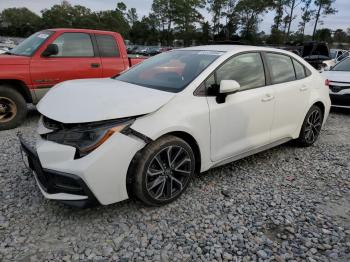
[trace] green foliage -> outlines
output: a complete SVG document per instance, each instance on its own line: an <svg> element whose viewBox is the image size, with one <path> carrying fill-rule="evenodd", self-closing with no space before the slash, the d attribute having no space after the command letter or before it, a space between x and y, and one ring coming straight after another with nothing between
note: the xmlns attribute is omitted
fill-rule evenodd
<svg viewBox="0 0 350 262"><path fill-rule="evenodd" d="M315 38L315 35L318 23L320 22L320 18L322 15L324 16L332 14L334 14L338 11L334 8L333 7L334 2L335 4L335 0L314 0L314 5L316 6L317 12L315 12L315 21L313 34L313 38Z"/></svg>
<svg viewBox="0 0 350 262"><path fill-rule="evenodd" d="M0 15L0 19L4 27L2 30L2 34L10 36L28 36L38 30L41 26L41 18L37 15L31 11L26 8L9 8L3 10Z"/></svg>
<svg viewBox="0 0 350 262"><path fill-rule="evenodd" d="M274 6L274 2L271 0L257 0L253 1L249 0L240 0L236 6L236 11L240 18L241 27L241 31L242 37L246 39L249 42L253 42L256 40L256 36L258 27L258 25L261 21L261 15L265 13Z"/></svg>
<svg viewBox="0 0 350 262"><path fill-rule="evenodd" d="M316 31L314 38L314 40L318 41L322 41L330 43L332 42L332 31L330 29L326 28L325 29L321 29Z"/></svg>
<svg viewBox="0 0 350 262"><path fill-rule="evenodd" d="M136 8L128 8L124 2L117 1L114 9L110 10L95 12L81 5L72 5L67 1L54 5L50 8L41 11L41 17L32 12L26 8L14 8L4 9L0 14L0 34L4 35L25 37L39 30L58 27L99 29L119 32L126 38L137 44L154 44L173 45L175 39L187 46L195 42L205 44L213 40L233 40L253 44L267 43L273 45L281 45L288 41L302 41L311 38L304 35L306 24L314 23L314 40L333 41L330 29L317 30L317 26L323 17L336 13L334 6L335 0L153 0L151 13L139 19ZM258 31L259 25L267 11L274 11L275 15L270 35ZM350 31L337 30L334 34L334 42L350 41ZM291 24L295 19L299 20L298 32L291 32ZM205 7L211 16L210 22L205 19L202 14ZM298 8L302 12L295 12Z"/></svg>

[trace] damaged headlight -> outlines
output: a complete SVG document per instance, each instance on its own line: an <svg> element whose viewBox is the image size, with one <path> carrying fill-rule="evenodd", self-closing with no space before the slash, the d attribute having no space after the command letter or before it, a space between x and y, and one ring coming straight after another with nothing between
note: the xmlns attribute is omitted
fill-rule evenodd
<svg viewBox="0 0 350 262"><path fill-rule="evenodd" d="M115 133L121 132L125 128L131 125L134 121L134 119L129 118L114 120L104 121L92 123L78 124L63 124L46 118L44 120L44 124L47 128L55 130L53 132L42 135L44 139L61 144L72 146L77 149L77 158L82 157L86 155L101 145L110 137Z"/></svg>

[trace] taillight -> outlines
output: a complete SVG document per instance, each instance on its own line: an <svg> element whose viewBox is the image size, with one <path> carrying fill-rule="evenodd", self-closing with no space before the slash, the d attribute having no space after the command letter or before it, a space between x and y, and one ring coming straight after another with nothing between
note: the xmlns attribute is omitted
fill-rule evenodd
<svg viewBox="0 0 350 262"><path fill-rule="evenodd" d="M328 79L325 80L325 85L329 87L330 86L330 82L332 82Z"/></svg>

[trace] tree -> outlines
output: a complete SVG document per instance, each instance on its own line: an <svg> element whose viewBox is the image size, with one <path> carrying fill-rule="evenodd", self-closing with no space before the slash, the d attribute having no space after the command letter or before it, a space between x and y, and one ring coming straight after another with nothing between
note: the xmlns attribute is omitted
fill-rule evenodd
<svg viewBox="0 0 350 262"><path fill-rule="evenodd" d="M21 36L19 37L27 36L39 30L41 26L41 18L37 15L31 11L26 8L9 8L3 10L0 15L2 23L7 26L3 30L3 34L11 36Z"/></svg>
<svg viewBox="0 0 350 262"><path fill-rule="evenodd" d="M340 43L344 43L347 42L347 36L346 32L341 29L337 29L334 33L334 34L333 38L334 42Z"/></svg>
<svg viewBox="0 0 350 262"><path fill-rule="evenodd" d="M179 32L179 36L184 40L184 44L187 46L190 44L191 36L195 31L195 23L201 22L203 20L203 16L201 14L197 9L205 7L205 0L174 0L170 2L172 2L173 8L173 18L176 28Z"/></svg>
<svg viewBox="0 0 350 262"><path fill-rule="evenodd" d="M242 39L243 37L249 41L254 41L260 20L260 16L266 12L275 5L272 0L258 0L254 1L248 0L240 0L237 5L235 9L240 18Z"/></svg>
<svg viewBox="0 0 350 262"><path fill-rule="evenodd" d="M321 15L325 16L327 15L334 14L338 11L336 9L331 6L334 4L335 0L315 0L313 4L317 7L317 11L315 15L315 21L313 33L313 40L315 37L315 35L318 23L321 16Z"/></svg>
<svg viewBox="0 0 350 262"><path fill-rule="evenodd" d="M68 1L63 1L61 4L55 5L48 9L41 10L42 14L43 25L47 28L65 27L70 28L96 28L98 25L98 21L95 14L91 12L91 10L83 6L78 5L72 6Z"/></svg>
<svg viewBox="0 0 350 262"><path fill-rule="evenodd" d="M313 15L314 17L315 10L311 9L312 0L304 0L302 1L303 5L301 9L302 13L301 18L301 20L299 24L299 30L302 35L302 38L304 38L306 24L310 22L312 17Z"/></svg>
<svg viewBox="0 0 350 262"><path fill-rule="evenodd" d="M294 14L295 9L299 4L300 6L301 0L286 0L285 5L287 6L288 10L289 11L286 11L288 19L288 27L287 32L285 38L287 41L290 34L290 30L292 22L296 17Z"/></svg>
<svg viewBox="0 0 350 262"><path fill-rule="evenodd" d="M208 0L209 6L208 10L212 15L213 28L213 32L219 34L220 30L222 27L222 25L220 21L223 15L224 8L228 3L228 1L226 0Z"/></svg>
<svg viewBox="0 0 350 262"><path fill-rule="evenodd" d="M318 30L317 30L314 36L314 40L328 42L326 43L331 43L332 41L332 31L330 29L326 28Z"/></svg>
<svg viewBox="0 0 350 262"><path fill-rule="evenodd" d="M168 45L171 45L172 39L173 39L172 28L173 23L174 7L173 1L169 0L153 0L152 9L152 11L156 18L157 18L161 25L161 31L162 37L167 40L166 41Z"/></svg>
<svg viewBox="0 0 350 262"><path fill-rule="evenodd" d="M128 21L131 26L133 26L134 23L138 20L138 16L137 13L136 8L132 8L128 10L127 17Z"/></svg>

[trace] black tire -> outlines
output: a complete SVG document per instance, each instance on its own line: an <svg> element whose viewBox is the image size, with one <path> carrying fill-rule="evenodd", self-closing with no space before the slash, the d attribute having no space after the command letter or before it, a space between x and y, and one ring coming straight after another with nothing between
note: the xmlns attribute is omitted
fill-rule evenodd
<svg viewBox="0 0 350 262"><path fill-rule="evenodd" d="M14 128L20 125L24 120L27 114L27 105L25 100L23 96L13 88L11 86L3 85L0 88L0 130L6 130Z"/></svg>
<svg viewBox="0 0 350 262"><path fill-rule="evenodd" d="M132 181L132 189L135 196L147 205L156 206L160 206L171 202L178 198L187 188L195 172L195 157L192 148L183 140L177 137L168 135L170 136L165 136L147 145L143 150L139 152L131 168L133 177ZM185 162L181 165L180 161ZM168 163L165 167L165 163Z"/></svg>
<svg viewBox="0 0 350 262"><path fill-rule="evenodd" d="M305 118L298 138L296 141L298 145L299 146L304 147L308 147L314 144L318 137L320 133L322 127L323 119L323 113L320 107L316 105L313 105L307 113Z"/></svg>

